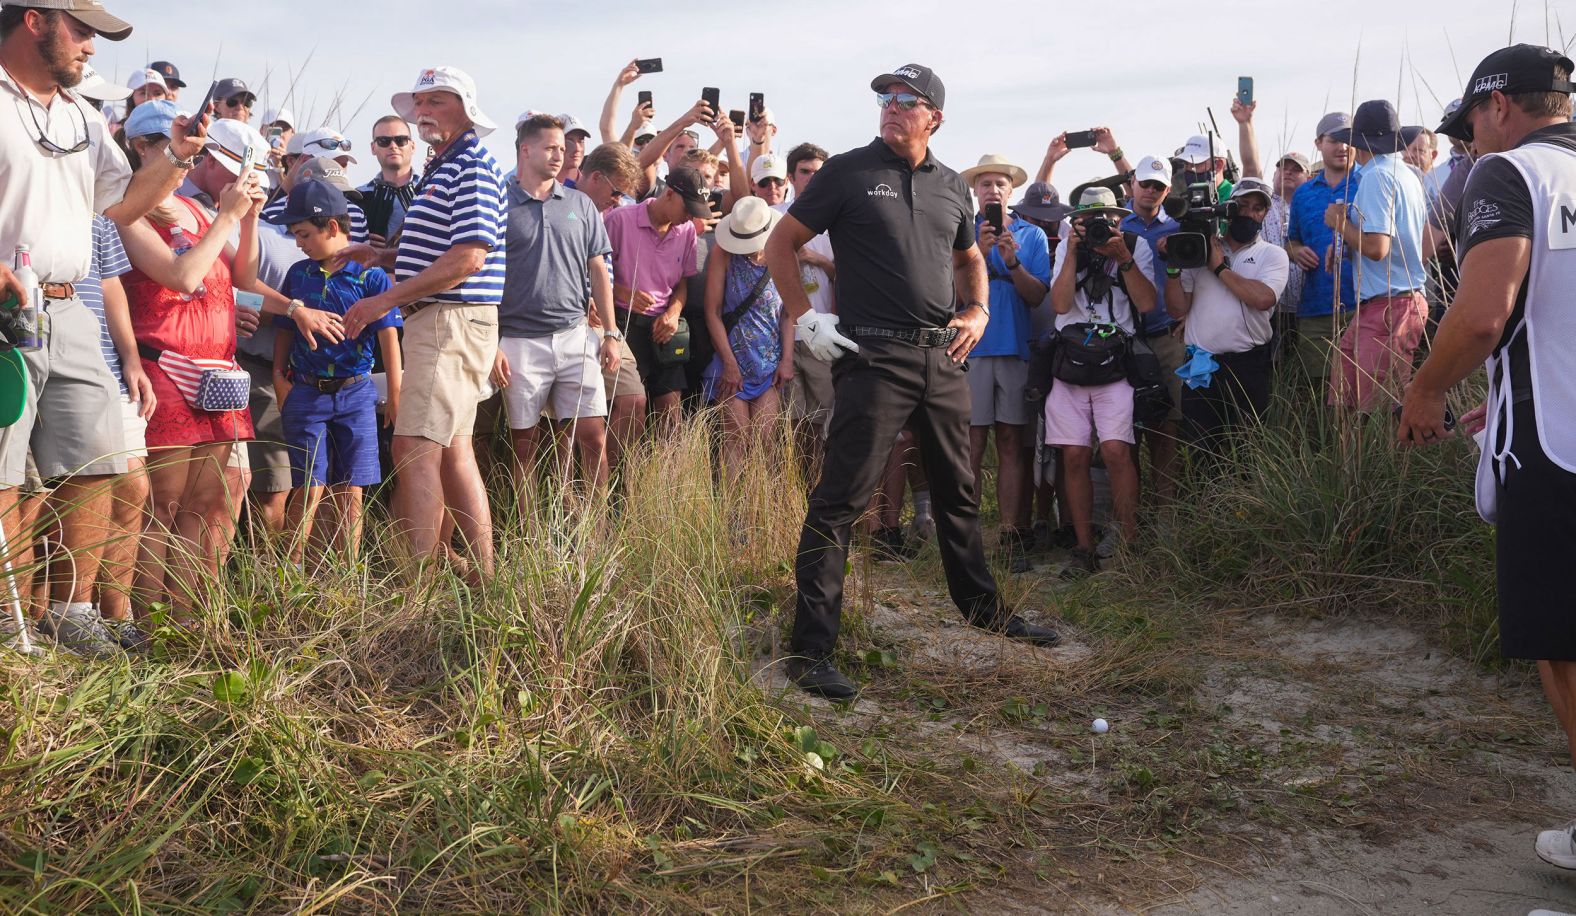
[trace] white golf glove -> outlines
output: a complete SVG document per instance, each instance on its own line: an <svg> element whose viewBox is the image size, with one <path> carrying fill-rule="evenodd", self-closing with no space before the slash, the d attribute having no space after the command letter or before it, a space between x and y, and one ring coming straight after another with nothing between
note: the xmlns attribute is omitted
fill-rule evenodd
<svg viewBox="0 0 1576 916"><path fill-rule="evenodd" d="M796 332L798 339L803 340L815 356L824 361L831 362L848 352L858 352L859 348L856 343L838 332L836 328L840 317L833 314L821 314L812 309L804 313L796 322Z"/></svg>

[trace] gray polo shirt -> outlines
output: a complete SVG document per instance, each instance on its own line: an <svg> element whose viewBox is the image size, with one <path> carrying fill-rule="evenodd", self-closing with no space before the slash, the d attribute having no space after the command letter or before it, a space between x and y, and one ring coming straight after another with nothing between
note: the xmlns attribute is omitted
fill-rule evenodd
<svg viewBox="0 0 1576 916"><path fill-rule="evenodd" d="M499 311L500 335L510 337L544 337L570 328L587 320L588 261L594 256L611 254L611 246L601 217L589 197L555 181L547 198L539 201L527 194L515 181L507 186L506 269L503 297Z"/></svg>

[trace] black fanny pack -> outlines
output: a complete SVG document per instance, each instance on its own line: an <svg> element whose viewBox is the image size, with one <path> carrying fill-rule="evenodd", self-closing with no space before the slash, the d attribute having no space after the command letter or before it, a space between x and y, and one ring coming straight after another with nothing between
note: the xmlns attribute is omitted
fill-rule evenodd
<svg viewBox="0 0 1576 916"><path fill-rule="evenodd" d="M1101 386L1126 379L1128 372L1126 358L1128 350L1128 336L1113 324L1076 323L1062 328L1057 333L1051 363L1052 376L1058 381L1081 386Z"/></svg>

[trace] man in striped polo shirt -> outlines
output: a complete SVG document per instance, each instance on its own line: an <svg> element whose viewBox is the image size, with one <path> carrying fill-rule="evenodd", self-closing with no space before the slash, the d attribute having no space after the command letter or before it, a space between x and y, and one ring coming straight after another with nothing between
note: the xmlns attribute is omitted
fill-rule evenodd
<svg viewBox="0 0 1576 916"><path fill-rule="evenodd" d="M498 346L498 310L504 286L505 198L503 176L480 142L496 125L479 110L473 79L456 68L438 67L421 71L412 92L395 94L391 105L435 151L406 214L397 250L381 254L362 244L342 250L335 267L348 261L394 268L395 285L385 293L359 301L344 317L350 337L397 307L404 311L404 385L394 432L393 459L397 471L393 511L414 557L428 557L445 549L438 539L447 507L469 546L472 578L492 571L492 527L487 496L470 441L478 403Z"/></svg>

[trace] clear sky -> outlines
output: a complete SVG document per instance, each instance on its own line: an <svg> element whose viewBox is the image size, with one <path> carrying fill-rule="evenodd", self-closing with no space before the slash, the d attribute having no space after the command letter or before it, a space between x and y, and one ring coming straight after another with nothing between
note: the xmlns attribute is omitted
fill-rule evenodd
<svg viewBox="0 0 1576 916"><path fill-rule="evenodd" d="M870 142L879 117L868 84L872 76L911 61L932 67L947 85L946 121L932 145L940 159L961 171L987 152L1004 153L1033 173L1055 133L1107 124L1135 163L1141 154L1170 154L1213 112L1230 148L1238 145L1228 108L1240 75L1255 78L1260 143L1267 155L1310 147L1320 115L1374 97L1397 101L1404 122L1437 126L1443 103L1457 96L1478 59L1511 39L1512 1L1438 0L1425 4L1343 0L1298 5L1216 0L1213 14L1191 24L1177 14L1189 4L1141 0L1124 3L1044 3L995 8L923 0L902 4L817 0L762 4L676 1L663 3L467 0L337 3L285 0L245 4L220 0L173 7L148 0L106 0L106 5L136 27L127 42L99 41L96 65L118 79L152 59L172 60L181 70L193 103L214 75L242 77L259 92L259 111L286 99L299 117L343 129L357 144L353 178L371 177L370 125L426 66L460 66L477 80L482 108L502 127L487 143L506 170L513 165L510 127L523 109L573 113L593 130L613 75L633 57L663 57L666 72L643 77L627 90L617 126L622 130L640 88L654 92L658 124L667 124L698 99L701 86L718 86L724 108L744 108L750 91L764 92L780 126L779 150L808 139L836 152ZM1514 39L1560 46L1576 38L1576 7L1541 4L1515 1ZM1101 156L1081 149L1062 161L1054 181L1062 190L1111 172Z"/></svg>

